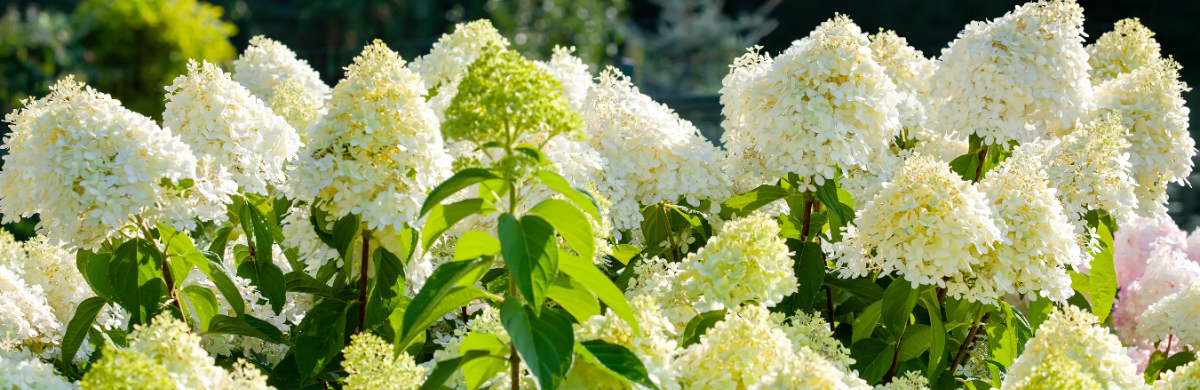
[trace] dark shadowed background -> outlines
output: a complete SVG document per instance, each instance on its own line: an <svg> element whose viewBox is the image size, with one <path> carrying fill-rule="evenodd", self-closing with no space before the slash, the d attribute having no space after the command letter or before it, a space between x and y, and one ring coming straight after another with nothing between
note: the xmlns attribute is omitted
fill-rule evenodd
<svg viewBox="0 0 1200 390"><path fill-rule="evenodd" d="M0 3L0 114L12 111L26 97L44 95L57 78L69 73L122 100L130 108L159 119L163 104L163 86L182 71L187 58L204 58L227 67L253 36L263 34L289 46L312 65L332 87L342 75L342 70L370 39L381 39L408 60L425 53L442 33L451 31L455 23L489 17L518 50L535 59L548 58L554 45L572 46L594 72L611 65L630 75L643 91L677 110L716 142L720 137L720 107L716 93L732 59L756 43L774 55L838 12L848 15L869 34L881 28L894 30L929 57L936 56L969 21L1000 17L1022 1L874 0L807 1L787 0L716 1L712 0L359 0L340 1L308 0L81 0L7 1ZM1200 1L1166 0L1081 0L1089 44L1123 18L1136 17L1156 33L1164 54L1174 56L1183 66L1183 80L1200 80L1200 47L1195 43L1200 31ZM1187 231L1200 225L1200 193L1195 188L1172 186L1169 213ZM22 239L33 234L33 220L3 226ZM1196 92L1184 92L1185 100L1197 100Z"/></svg>

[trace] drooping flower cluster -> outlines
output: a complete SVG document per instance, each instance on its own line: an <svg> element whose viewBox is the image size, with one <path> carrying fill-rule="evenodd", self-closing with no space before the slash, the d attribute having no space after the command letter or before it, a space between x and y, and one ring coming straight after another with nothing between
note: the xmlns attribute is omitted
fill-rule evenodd
<svg viewBox="0 0 1200 390"><path fill-rule="evenodd" d="M178 228L195 227L194 218L209 220L223 217L225 213L222 194L209 194L200 202L216 206L209 208L196 208L179 194L197 183L197 160L186 143L148 118L124 108L118 101L79 82L68 76L53 86L49 96L26 102L24 107L7 115L5 121L11 124L12 132L6 136L3 147L8 149L0 176L0 210L6 223L39 213L38 231L55 243L63 243L69 248L94 249L132 224L133 216L138 215L150 224L161 221L172 223ZM189 191L187 195L206 195L198 191Z"/></svg>
<svg viewBox="0 0 1200 390"><path fill-rule="evenodd" d="M980 255L988 253L1003 236L996 223L988 199L975 187L950 170L947 164L929 156L917 155L906 160L902 171L871 200L858 200L865 203L857 210L856 228L848 230L842 242L833 246L842 277L863 276L874 270L897 271L909 281L918 284L936 284L972 300L995 299L992 294L974 295L967 278L980 263Z"/></svg>
<svg viewBox="0 0 1200 390"><path fill-rule="evenodd" d="M167 315L159 315L148 325L137 325L129 336L127 347L116 347L111 343L106 345L103 357L84 376L79 386L87 390L140 388L159 389L193 389L252 390L269 388L265 382L266 378L259 373L257 369L242 362L229 371L215 364L215 360L200 346L200 336L189 333L186 324Z"/></svg>
<svg viewBox="0 0 1200 390"><path fill-rule="evenodd" d="M752 52L736 61L721 90L725 133L722 137L730 157L726 170L738 180L769 182L790 172L813 180L818 184L835 177L835 169L869 165L872 153L883 152L900 129L896 86L873 57L867 36L843 14L819 26L810 36L796 42L775 59Z"/></svg>
<svg viewBox="0 0 1200 390"><path fill-rule="evenodd" d="M681 265L680 284L690 295L710 297L712 303L733 308L747 301L753 301L766 306L773 306L797 290L797 282L792 260L787 246L779 236L780 229L775 220L761 213L756 213L749 216L726 223L720 232L709 239L708 243L697 252L689 255ZM703 312L714 308L698 308Z"/></svg>
<svg viewBox="0 0 1200 390"><path fill-rule="evenodd" d="M1152 64L1161 59L1160 44L1153 38L1155 34L1139 22L1140 18L1128 18L1115 22L1113 30L1105 33L1094 43L1087 46L1088 62L1092 68L1090 72L1093 84L1098 85L1106 81L1117 78L1121 74L1130 73L1147 65Z"/></svg>
<svg viewBox="0 0 1200 390"><path fill-rule="evenodd" d="M395 355L391 344L371 333L360 333L351 336L351 344L344 350L345 358L341 364L348 374L344 381L346 389L356 390L367 389L392 389L399 390L414 389L420 387L425 378L425 368L417 366L412 357L405 352Z"/></svg>
<svg viewBox="0 0 1200 390"><path fill-rule="evenodd" d="M1144 216L1164 214L1167 200L1166 188L1168 183L1186 184L1193 167L1192 157L1196 155L1195 143L1188 131L1189 110L1186 106L1181 94L1190 89L1179 80L1180 65L1171 59L1162 59L1117 77L1098 86L1095 93L1097 106L1119 112L1123 124L1128 130L1126 137L1131 145L1128 149L1139 207L1138 213Z"/></svg>
<svg viewBox="0 0 1200 390"><path fill-rule="evenodd" d="M1008 376L1004 379L1002 389L1087 388L1075 386L1093 382L1099 384L1095 388L1141 389L1145 387L1144 379L1136 373L1136 367L1125 353L1121 343L1106 329L1097 325L1098 319L1093 315L1073 306L1067 306L1062 309L1055 309L1039 327L1034 337L1028 341L1023 352L1010 367ZM1036 382L1043 383L1039 387Z"/></svg>
<svg viewBox="0 0 1200 390"><path fill-rule="evenodd" d="M941 133L967 135L974 133L982 137L985 143L1005 145L1012 140L1023 142L1033 140L1039 133L1026 127L1041 122L1047 132L1056 133L1073 127L1088 117L1093 105L1087 53L1083 46L1083 9L1072 0L1043 0L1027 3L988 23L972 21L942 53L932 80L932 95L939 106L933 120Z"/></svg>
<svg viewBox="0 0 1200 390"><path fill-rule="evenodd" d="M298 198L325 210L333 220L349 214L360 214L371 229L392 226L399 231L404 223L414 223L427 192L449 176L451 159L445 152L437 120L425 99L425 90L417 76L404 67L405 62L384 44L377 41L364 49L347 69L347 76L335 88L328 107L329 113L309 128L311 140L302 151L293 191Z"/></svg>
<svg viewBox="0 0 1200 390"><path fill-rule="evenodd" d="M1002 242L996 245L995 249L983 255L976 275L981 279L990 279L988 283L971 283L968 295L987 295L990 291L980 291L982 286L995 285L992 299L1000 299L1006 294L1039 295L1062 303L1074 294L1065 267L1082 263L1081 250L1078 237L1053 189L1039 159L1035 156L1017 155L1007 159L989 173L980 184L994 210L996 221L1002 233ZM955 293L957 289L952 287L948 293Z"/></svg>
<svg viewBox="0 0 1200 390"><path fill-rule="evenodd" d="M1136 185L1130 176L1131 168L1128 155L1125 151L1130 145L1125 138L1125 130L1118 115L1108 114L1094 119L1063 138L1026 144L1017 149L1016 154L1029 153L1038 155L1042 158L1049 180L1053 185L1068 217L1076 226L1076 233L1083 233L1086 225L1081 218L1091 210L1104 209L1120 224L1134 217L1138 199L1134 195Z"/></svg>
<svg viewBox="0 0 1200 390"><path fill-rule="evenodd" d="M301 144L297 132L282 118L276 115L261 101L214 64L205 61L201 63L189 61L187 74L179 75L168 88L166 110L163 114L163 125L175 133L197 153L211 158L217 166L230 172L233 179L243 192L267 195L270 187L286 182L285 166L295 159Z"/></svg>
<svg viewBox="0 0 1200 390"><path fill-rule="evenodd" d="M589 144L607 162L602 183L596 183L600 193L613 203L613 224L616 229L631 229L639 227L642 219L638 204L650 205L663 201L675 201L684 197L691 206L699 206L701 197L718 201L729 197L729 181L721 169L725 159L723 151L709 143L689 121L680 118L677 113L640 92L628 78L615 69L610 68L602 72L589 95L583 117L587 132L591 137Z"/></svg>
<svg viewBox="0 0 1200 390"><path fill-rule="evenodd" d="M306 104L314 102L319 106L330 95L330 88L320 79L320 75L304 60L298 59L295 53L280 42L259 35L250 39L248 48L234 62L234 70L233 79L250 91L253 95L266 102L274 103L277 88L288 80L297 83L302 89Z"/></svg>
<svg viewBox="0 0 1200 390"><path fill-rule="evenodd" d="M1150 343L1166 340L1169 336L1174 336L1185 345L1195 347L1200 346L1200 294L1200 280L1194 280L1192 284L1183 288L1179 291L1167 296L1152 304L1138 317L1138 322L1136 333Z"/></svg>

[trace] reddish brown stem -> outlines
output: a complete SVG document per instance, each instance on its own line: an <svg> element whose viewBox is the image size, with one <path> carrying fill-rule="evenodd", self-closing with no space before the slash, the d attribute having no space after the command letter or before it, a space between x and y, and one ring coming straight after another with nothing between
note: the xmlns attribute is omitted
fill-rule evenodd
<svg viewBox="0 0 1200 390"><path fill-rule="evenodd" d="M811 194L806 194L807 199L804 204L802 218L802 222L801 235L803 241L808 241L810 226L810 219L814 202L811 199Z"/></svg>
<svg viewBox="0 0 1200 390"><path fill-rule="evenodd" d="M971 329L956 355L954 363L951 367L952 372L957 370L960 364L965 363L966 352L970 347L978 333L987 321L991 313L984 314L978 324Z"/></svg>
<svg viewBox="0 0 1200 390"><path fill-rule="evenodd" d="M900 338L897 342L894 352L893 360L889 369L887 373L883 379L882 384L887 384L892 382L898 368L898 359L902 346L904 340L903 335L903 330L899 333L901 334Z"/></svg>
<svg viewBox="0 0 1200 390"><path fill-rule="evenodd" d="M832 300L832 291L830 287L826 287L827 306L829 314L829 325L831 332L831 334L836 333L836 329L834 321L835 313L834 304Z"/></svg>
<svg viewBox="0 0 1200 390"><path fill-rule="evenodd" d="M362 249L360 271L360 279L358 284L359 296L359 321L358 330L360 333L365 331L365 322L367 303L368 274L369 260L369 235L364 228L362 236Z"/></svg>
<svg viewBox="0 0 1200 390"><path fill-rule="evenodd" d="M974 180L972 180L976 183L981 179L984 163L986 159L988 149L985 147L980 150L979 155L979 162Z"/></svg>

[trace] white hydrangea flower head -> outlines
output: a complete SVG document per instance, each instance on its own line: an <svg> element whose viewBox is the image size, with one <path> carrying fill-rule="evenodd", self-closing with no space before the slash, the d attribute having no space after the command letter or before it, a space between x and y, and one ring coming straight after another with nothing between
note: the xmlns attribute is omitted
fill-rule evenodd
<svg viewBox="0 0 1200 390"><path fill-rule="evenodd" d="M324 101L330 94L331 90L320 78L319 74L304 60L298 59L295 53L280 42L259 35L250 39L248 48L234 62L234 72L233 79L242 85L262 101L273 102L277 86L289 80L296 82L301 86L308 97L318 102Z"/></svg>
<svg viewBox="0 0 1200 390"><path fill-rule="evenodd" d="M1096 89L1096 103L1099 108L1113 109L1121 115L1122 122L1128 130L1126 137L1131 145L1128 149L1139 207L1138 213L1144 216L1165 214L1167 198L1166 189L1168 183L1187 184L1187 178L1193 168L1192 157L1196 155L1195 143L1188 131L1190 111L1181 95L1183 91L1191 90L1179 78L1180 64L1169 58L1151 63L1100 85Z"/></svg>
<svg viewBox="0 0 1200 390"><path fill-rule="evenodd" d="M736 60L721 89L725 132L721 137L730 155L726 169L738 180L745 178L768 182L789 173L812 178L819 184L834 177L837 168L845 169L869 164L871 155L887 148L900 129L896 86L872 56L868 38L847 16L837 15L814 30L810 36L798 41L775 59L760 55L754 50Z"/></svg>
<svg viewBox="0 0 1200 390"><path fill-rule="evenodd" d="M679 117L677 113L640 92L627 77L611 67L600 74L598 82L589 93L583 117L587 132L591 137L588 143L607 162L602 183L597 183L600 193L613 203L614 229L636 229L642 220L638 203L647 205L684 198L693 206L699 206L701 197L718 201L730 197L730 182L722 170L725 160L724 152L706 140L692 123Z"/></svg>
<svg viewBox="0 0 1200 390"><path fill-rule="evenodd" d="M914 150L917 153L929 155L946 162L950 162L958 157L968 153L970 149L969 142L959 138L930 133L925 135L925 139L919 142Z"/></svg>
<svg viewBox="0 0 1200 390"><path fill-rule="evenodd" d="M0 349L0 385L7 389L20 390L71 390L78 389L78 386L72 383L58 373L57 369L52 365L44 362L30 352L23 350L8 350Z"/></svg>
<svg viewBox="0 0 1200 390"><path fill-rule="evenodd" d="M48 303L40 286L26 284L20 276L6 266L0 265L0 350L27 349L44 357L51 357L58 354L58 347L65 331L65 325L58 320L53 309Z"/></svg>
<svg viewBox="0 0 1200 390"><path fill-rule="evenodd" d="M1066 215L1039 157L1019 154L1007 159L985 176L979 185L992 205L996 222L1002 233L1002 241L990 252L983 254L975 276L991 279L991 283L981 283L998 287L994 299L1002 299L1005 294L1038 295L1059 302L1064 302L1073 295L1070 276L1066 274L1067 266L1083 264L1079 237L1075 232L1075 227ZM966 294L976 293L973 289Z"/></svg>
<svg viewBox="0 0 1200 390"><path fill-rule="evenodd" d="M842 171L842 177L838 179L838 184L852 195L853 199L873 199L878 192L883 189L885 183L892 181L897 173L903 168L905 159L912 157L912 152L908 150L897 150L895 154L890 150L881 151L871 156L871 162L866 168L860 167L854 167Z"/></svg>
<svg viewBox="0 0 1200 390"><path fill-rule="evenodd" d="M584 187L591 183L598 186L603 180L605 167L608 159L604 157L587 143L571 140L559 135L548 140L543 149L547 160L557 168L559 173L572 185L578 187Z"/></svg>
<svg viewBox="0 0 1200 390"><path fill-rule="evenodd" d="M593 86L593 78L588 69L588 65L583 63L581 59L573 55L575 47L568 48L556 45L553 50L553 54L549 62L533 61L536 65L545 70L562 84L563 95L567 100L570 108L579 112L583 111L589 89Z"/></svg>
<svg viewBox="0 0 1200 390"><path fill-rule="evenodd" d="M351 336L351 344L344 349L345 359L341 364L348 374L344 381L346 389L356 390L369 389L402 390L419 388L425 379L425 368L417 366L413 358L406 351L395 356L392 344L371 333L360 333Z"/></svg>
<svg viewBox="0 0 1200 390"><path fill-rule="evenodd" d="M1002 390L1030 388L1076 388L1055 386L1031 387L1023 382L1035 380L1057 380L1053 377L1046 378L1045 372L1062 372L1057 368L1063 368L1072 361L1078 364L1077 374L1099 384L1099 389L1142 389L1146 387L1144 380L1136 371L1136 366L1125 353L1125 349L1115 335L1111 334L1109 330L1097 324L1099 318L1072 305L1061 309L1055 309L1037 331L1035 336L1026 343L1025 350L1010 367L1002 386Z"/></svg>
<svg viewBox="0 0 1200 390"><path fill-rule="evenodd" d="M1107 389L1084 370L1081 362L1073 359L1066 354L1059 351L1050 351L1041 363L1034 366L1022 377L1007 376L1002 384L1002 390L1036 390L1059 389L1095 390L1102 390Z"/></svg>
<svg viewBox="0 0 1200 390"><path fill-rule="evenodd" d="M731 310L723 321L718 322L701 337L699 342L690 346L681 352L675 363L680 384L689 389L713 388L726 389L745 389L772 373L773 366L779 362L797 358L790 341L771 319L769 311L763 306L751 305L739 309Z"/></svg>
<svg viewBox="0 0 1200 390"><path fill-rule="evenodd" d="M980 135L985 143L1005 145L1010 141L1027 142L1036 137L1038 132L1027 129L1027 124L1043 123L1049 132L1057 134L1065 129L1070 129L1085 119L1093 108L1092 86L1089 76L1088 56L1083 46L1083 9L1072 0L1042 0L1027 3L988 23L971 22L942 53L932 79L932 95L938 108L933 121L941 134Z"/></svg>
<svg viewBox="0 0 1200 390"><path fill-rule="evenodd" d="M988 283L985 279L971 280L970 275L979 264L981 255L986 254L1003 236L997 225L989 202L982 191L950 170L949 165L930 156L916 155L906 160L900 173L870 200L859 200L855 225L848 228L842 242L830 246L843 278L867 275L875 269L886 273L897 271L912 283L926 285L933 284L963 293L981 288L967 283ZM987 300L986 296L965 295L970 300Z"/></svg>
<svg viewBox="0 0 1200 390"><path fill-rule="evenodd" d="M1076 226L1076 232L1082 234L1086 228L1086 222L1081 218L1091 210L1103 209L1108 211L1120 225L1135 217L1138 202L1134 192L1136 185L1131 176L1131 165L1126 150L1130 144L1125 138L1125 129L1118 114L1110 114L1095 118L1061 139L1039 141L1023 145L1017 148L1015 155L1027 153L1037 155L1042 158L1049 179L1054 187L1067 215Z"/></svg>
<svg viewBox="0 0 1200 390"><path fill-rule="evenodd" d="M488 48L495 47L503 50L508 47L509 43L492 24L489 19L482 19L471 22L456 24L454 32L442 35L427 55L419 57L407 66L420 77L425 87L431 91L430 105L439 119L444 120L444 113L457 93L458 85L466 73L469 66Z"/></svg>
<svg viewBox="0 0 1200 390"><path fill-rule="evenodd" d="M1086 47L1089 57L1088 61L1091 67L1092 84L1097 85L1115 78L1124 73L1129 73L1161 59L1161 49L1159 44L1154 38L1155 33L1141 24L1139 18L1128 18L1115 22L1113 30L1105 33L1094 43Z"/></svg>
<svg viewBox="0 0 1200 390"><path fill-rule="evenodd" d="M371 230L390 225L399 231L405 223L415 223L426 193L450 176L451 158L445 151L437 120L424 97L426 91L417 75L407 69L399 55L377 40L364 50L347 69L347 77L335 87L328 114L309 127L311 140L302 151L293 191L299 199L322 208L332 220L351 214L360 214Z"/></svg>
<svg viewBox="0 0 1200 390"><path fill-rule="evenodd" d="M1119 331L1122 341L1130 345L1145 347L1152 347L1152 334L1145 334L1141 331L1150 329L1139 326L1139 320L1144 312L1154 304L1171 295L1179 292L1194 284L1200 284L1200 265L1188 260L1182 250L1163 241L1158 241L1153 246L1142 277L1119 291L1113 310L1114 327ZM1174 313L1180 315L1186 313Z"/></svg>
<svg viewBox="0 0 1200 390"><path fill-rule="evenodd" d="M190 333L185 324L167 315L160 315L152 320L150 325L137 325L129 336L128 347L116 349L107 346L104 356L84 378L82 384L85 389L100 388L142 388L143 380L149 385L145 388L160 388L149 384L164 380L171 384L170 388L236 390L267 389L264 376L246 371L254 369L242 364L232 373L215 364L215 360L200 346L200 335Z"/></svg>
<svg viewBox="0 0 1200 390"><path fill-rule="evenodd" d="M675 329L684 329L689 321L700 313L693 305L698 303L702 306L713 307L717 304L708 303L704 297L692 295L679 284L681 272L679 263L670 262L659 257L644 260L636 265L634 275L630 280L625 294L627 299L632 302L644 296L654 301L664 317L668 319Z"/></svg>
<svg viewBox="0 0 1200 390"><path fill-rule="evenodd" d="M840 369L826 360L819 354L807 347L801 347L794 352L792 356L783 358L774 363L769 372L758 382L746 387L750 390L784 390L807 389L850 390L868 390L872 389L865 381Z"/></svg>
<svg viewBox="0 0 1200 390"><path fill-rule="evenodd" d="M323 101L310 96L301 84L294 80L289 79L281 82L275 86L272 97L267 106L277 115L283 118L298 134L301 144L309 141L307 133L308 126L315 122L317 118L324 115Z"/></svg>
<svg viewBox="0 0 1200 390"><path fill-rule="evenodd" d="M897 377L891 382L885 385L878 385L874 388L877 390L929 390L929 385L928 378L922 376L919 372L913 371L908 371L901 377Z"/></svg>
<svg viewBox="0 0 1200 390"><path fill-rule="evenodd" d="M895 84L897 90L922 95L927 95L930 89L929 81L937 65L935 61L925 57L921 51L909 46L906 39L897 35L894 31L880 29L879 33L871 35L869 45L873 57Z"/></svg>
<svg viewBox="0 0 1200 390"><path fill-rule="evenodd" d="M163 125L177 134L197 153L213 158L216 164L228 170L234 180L244 192L266 195L270 187L282 184L286 181L285 166L296 158L296 153L302 145L296 131L282 118L274 114L265 104L214 64L205 61L199 63L189 59L187 74L177 76L169 87Z"/></svg>
<svg viewBox="0 0 1200 390"><path fill-rule="evenodd" d="M197 161L187 144L146 117L122 107L120 102L81 83L68 76L52 86L50 94L40 99L26 101L24 107L5 116L12 132L5 136L4 147L8 150L0 176L0 210L6 224L39 213L38 233L48 237L51 242L71 248L94 249L132 224L131 215L139 215L151 225L157 222L170 222L178 229L195 227L194 219L211 220L226 214L222 206L217 214L198 214L188 208L175 186L199 180L195 177Z"/></svg>
<svg viewBox="0 0 1200 390"><path fill-rule="evenodd" d="M770 307L780 302L786 296L796 292L798 285L789 248L779 236L780 228L774 219L760 213L755 213L748 216L725 223L723 228L698 251L690 254L683 260L679 277L681 286L689 295L704 296L712 302L728 307L737 307L748 300ZM698 308L706 312L712 308Z"/></svg>
<svg viewBox="0 0 1200 390"><path fill-rule="evenodd" d="M1200 388L1200 361L1192 361L1184 366L1162 373L1160 379L1153 384L1153 390L1190 390Z"/></svg>
<svg viewBox="0 0 1200 390"><path fill-rule="evenodd" d="M1179 291L1165 297L1149 306L1138 318L1137 333L1148 342L1154 343L1166 339L1170 336L1174 336L1184 344L1194 348L1200 346L1200 290L1200 279Z"/></svg>
<svg viewBox="0 0 1200 390"><path fill-rule="evenodd" d="M629 302L634 311L641 331L640 335L634 333L632 328L610 309L603 315L597 315L575 327L575 336L577 341L585 341L599 339L627 347L636 354L645 366L651 379L662 388L678 390L680 385L675 381L675 374L672 370L672 362L678 351L676 339L678 334L671 321L662 315L657 301L646 295L639 295Z"/></svg>
<svg viewBox="0 0 1200 390"><path fill-rule="evenodd" d="M851 370L850 366L856 362L850 355L849 349L836 339L828 323L818 315L812 315L798 309L793 315L785 319L778 313L773 313L772 317L780 324L781 329L792 343L794 349L798 350L802 347L806 347L819 354L840 370L847 372Z"/></svg>

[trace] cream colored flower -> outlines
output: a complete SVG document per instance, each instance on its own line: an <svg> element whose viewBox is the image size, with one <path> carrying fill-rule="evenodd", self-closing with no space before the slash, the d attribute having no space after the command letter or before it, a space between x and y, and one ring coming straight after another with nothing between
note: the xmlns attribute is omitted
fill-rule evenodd
<svg viewBox="0 0 1200 390"><path fill-rule="evenodd" d="M286 120L288 124L294 128L299 136L302 143L307 143L309 139L307 132L308 126L315 122L317 118L324 115L323 101L310 96L301 84L294 80L289 79L281 82L275 86L271 99L268 104L269 108L276 114Z"/></svg>
<svg viewBox="0 0 1200 390"><path fill-rule="evenodd" d="M188 61L187 74L176 77L172 85L168 86L166 110L163 114L163 125L175 133L197 153L212 158L214 163L227 170L243 192L267 195L271 187L280 185L286 181L285 166L296 158L296 153L302 145L296 131L282 118L276 115L261 101L213 63Z"/></svg>
<svg viewBox="0 0 1200 390"><path fill-rule="evenodd" d="M927 378L923 376L918 372L914 371L907 371L903 377L897 377L891 382L885 385L879 385L874 388L877 390L929 390L929 383Z"/></svg>
<svg viewBox="0 0 1200 390"><path fill-rule="evenodd" d="M592 75L588 72L588 65L583 63L581 59L570 54L576 51L574 47L567 48L560 46L555 46L551 60L547 62L535 61L538 66L545 70L562 84L563 94L571 108L582 113L589 90L594 84Z"/></svg>
<svg viewBox="0 0 1200 390"><path fill-rule="evenodd" d="M242 85L261 100L274 103L277 87L287 81L293 81L301 86L306 96L318 103L325 100L330 94L330 88L321 80L319 75L305 60L297 59L296 54L280 42L259 35L250 39L248 48L234 62L234 72L233 79Z"/></svg>
<svg viewBox="0 0 1200 390"><path fill-rule="evenodd" d="M1138 213L1144 216L1164 215L1167 199L1166 188L1168 183L1186 184L1194 164L1191 158L1196 155L1195 143L1188 131L1189 110L1186 106L1181 94L1189 88L1179 80L1180 65L1170 58L1153 62L1102 84L1096 88L1097 107L1111 109L1119 113L1123 124L1128 130L1126 136L1131 146L1127 149L1132 167L1132 176L1137 185L1135 189L1139 207Z"/></svg>
<svg viewBox="0 0 1200 390"><path fill-rule="evenodd" d="M1192 390L1200 388L1200 363L1193 361L1184 366L1162 373L1160 379L1153 384L1153 390Z"/></svg>
<svg viewBox="0 0 1200 390"><path fill-rule="evenodd" d="M976 21L969 24L940 56L932 81L932 95L938 108L933 121L941 134L978 135L988 144L1006 144L1010 141L1026 142L1035 138L1039 132L1029 130L1026 125L1038 125L1056 134L1072 128L1087 118L1093 107L1092 87L1089 77L1088 55L1083 46L1083 11L1073 0L1043 0L1025 4L999 18L986 23Z"/></svg>
<svg viewBox="0 0 1200 390"><path fill-rule="evenodd" d="M1200 347L1200 279L1192 284L1150 305L1138 318L1137 333L1149 342L1155 343L1174 335L1180 342L1193 348Z"/></svg>
<svg viewBox="0 0 1200 390"><path fill-rule="evenodd" d="M736 307L747 301L753 301L769 307L779 303L786 296L795 292L798 286L790 251L779 235L780 229L775 220L761 213L755 213L749 216L726 223L720 232L709 239L707 244L683 260L679 277L681 286L690 295L705 297L711 302L727 307ZM701 312L713 309L701 307Z"/></svg>
<svg viewBox="0 0 1200 390"><path fill-rule="evenodd" d="M1009 368L1009 374L1004 380L1001 389L1042 389L1089 388L1076 386L1091 384L1090 388L1103 389L1143 389L1147 387L1141 375L1137 374L1135 365L1125 353L1125 349L1117 338L1105 328L1098 325L1096 317L1073 306L1067 306L1062 309L1055 309L1037 331L1035 336L1027 342L1024 351Z"/></svg>
<svg viewBox="0 0 1200 390"><path fill-rule="evenodd" d="M79 387L60 375L56 368L51 364L45 363L33 354L23 350L8 350L0 349L0 385L6 389L21 390L70 390L77 389Z"/></svg>
<svg viewBox="0 0 1200 390"><path fill-rule="evenodd" d="M351 336L351 344L344 350L345 358L341 363L348 375L344 380L345 388L354 390L369 389L405 390L419 388L424 381L426 369L416 365L412 357L405 352L395 355L392 344L371 333L360 333Z"/></svg>
<svg viewBox="0 0 1200 390"><path fill-rule="evenodd" d="M1160 44L1152 37L1156 34L1141 24L1139 18L1127 18L1116 22L1112 31L1104 33L1097 41L1086 48L1089 56L1088 62L1091 67L1092 84L1097 85L1115 78L1124 73L1129 73L1161 59Z"/></svg>
<svg viewBox="0 0 1200 390"><path fill-rule="evenodd" d="M736 181L770 182L791 172L814 180L818 184L834 178L836 170L869 165L871 155L887 148L900 129L896 86L873 57L867 36L844 15L839 15L815 29L810 36L798 41L775 59L759 55L755 49L736 60L721 89L725 132L722 139L730 153L726 169Z"/></svg>
<svg viewBox="0 0 1200 390"><path fill-rule="evenodd" d="M397 53L378 41L365 49L348 68L347 77L335 87L327 114L310 127L311 142L301 151L293 190L298 198L325 210L331 222L347 214L359 214L372 230L388 226L400 231L405 223L414 224L426 194L450 175L451 158L445 151L437 120L425 99L425 90L419 78L407 69Z"/></svg>

